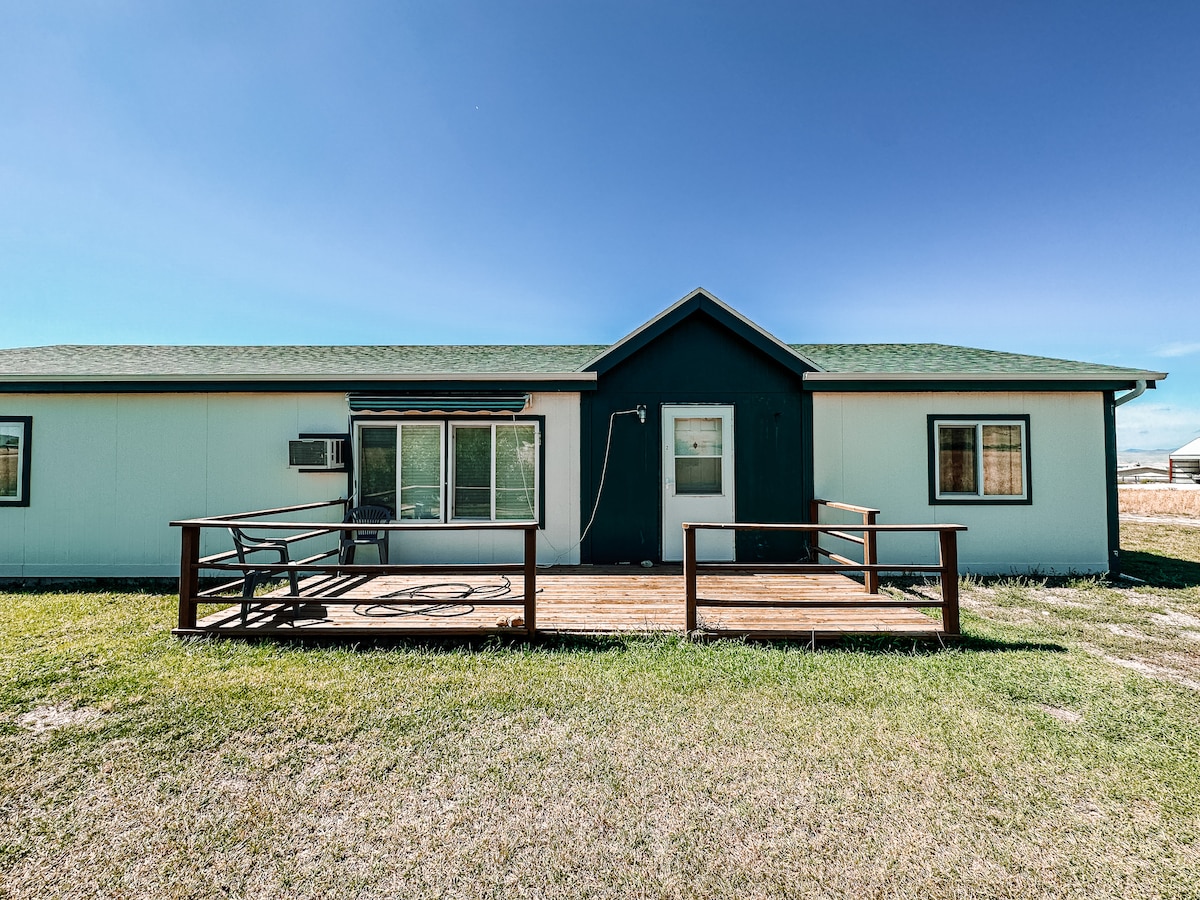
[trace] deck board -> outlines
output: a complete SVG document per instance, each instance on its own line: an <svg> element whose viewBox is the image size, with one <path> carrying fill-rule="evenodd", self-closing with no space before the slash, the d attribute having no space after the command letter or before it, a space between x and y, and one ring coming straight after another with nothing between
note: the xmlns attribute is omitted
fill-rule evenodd
<svg viewBox="0 0 1200 900"><path fill-rule="evenodd" d="M473 574L460 576L312 576L301 581L302 607L278 599L287 593L282 589L259 597L244 627L238 598L228 599L232 606L204 616L194 629L175 630L180 634L215 634L231 636L366 636L523 634L523 577ZM932 637L942 633L941 621L912 608L770 608L763 604L772 600L816 600L833 603L868 600L862 584L838 573L822 574L701 574L698 579L699 598L740 602L739 606L699 607L699 630L755 638L802 637L824 638L850 634L894 634ZM537 631L548 633L607 634L637 632L683 632L685 623L683 580L677 569L633 573L626 571L555 571L537 576ZM456 583L480 592L463 600L449 596L449 588L427 591L418 603L401 602L400 597L417 586Z"/></svg>

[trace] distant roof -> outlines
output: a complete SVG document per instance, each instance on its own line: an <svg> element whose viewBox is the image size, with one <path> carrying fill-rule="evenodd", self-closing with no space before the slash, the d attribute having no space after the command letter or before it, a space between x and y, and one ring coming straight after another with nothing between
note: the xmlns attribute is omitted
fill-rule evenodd
<svg viewBox="0 0 1200 900"><path fill-rule="evenodd" d="M1182 457L1200 457L1200 436L1189 442L1169 455L1173 458Z"/></svg>

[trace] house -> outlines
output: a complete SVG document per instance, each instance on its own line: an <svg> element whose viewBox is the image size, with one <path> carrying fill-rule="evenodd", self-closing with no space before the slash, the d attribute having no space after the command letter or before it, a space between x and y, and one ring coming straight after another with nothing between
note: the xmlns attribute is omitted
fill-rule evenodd
<svg viewBox="0 0 1200 900"><path fill-rule="evenodd" d="M1185 484L1200 483L1200 438L1197 437L1169 455L1169 475L1168 480L1172 483L1181 483Z"/></svg>
<svg viewBox="0 0 1200 900"><path fill-rule="evenodd" d="M1160 466L1135 464L1118 467L1116 474L1119 483L1164 483L1170 481L1169 470Z"/></svg>
<svg viewBox="0 0 1200 900"><path fill-rule="evenodd" d="M699 288L615 344L555 346L57 346L0 350L0 430L9 467L0 471L0 578L172 576L178 572L179 545L168 521L353 496L357 502L388 505L402 521L537 521L539 563L654 563L681 559L683 522L806 522L813 497L873 506L884 523L968 525L959 548L960 567L973 572L1100 572L1117 564L1115 406L1167 376L1163 373L935 344L786 344ZM448 530L407 534L392 544L393 561L488 562L513 556L512 535ZM708 532L700 534L702 559L784 562L806 552L796 534ZM937 549L898 533L880 541L880 562L932 559Z"/></svg>

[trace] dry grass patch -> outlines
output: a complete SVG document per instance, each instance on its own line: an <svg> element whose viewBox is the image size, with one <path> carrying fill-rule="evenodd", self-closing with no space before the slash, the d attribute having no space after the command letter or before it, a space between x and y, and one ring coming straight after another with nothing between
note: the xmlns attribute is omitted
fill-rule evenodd
<svg viewBox="0 0 1200 900"><path fill-rule="evenodd" d="M962 584L962 607L982 620L1031 637L1057 642L1103 658L1108 662L1192 689L1200 688L1200 529L1183 526L1122 522L1122 567L1137 580L1111 582L1098 578L1042 578L966 579ZM936 592L918 585L907 592L934 597Z"/></svg>
<svg viewBox="0 0 1200 900"><path fill-rule="evenodd" d="M1200 522L1200 486L1172 485L1120 485L1118 489L1119 510L1121 514L1143 516L1167 516L1196 517Z"/></svg>
<svg viewBox="0 0 1200 900"><path fill-rule="evenodd" d="M1200 687L1200 642L1190 638L1194 631L1186 625L1200 609L1200 600L1195 591L1167 592L1150 586L1110 585L1098 580L1078 580L1071 582L978 583L962 593L963 608L993 622L1019 628L1046 641L1056 641L1165 680L1193 688Z"/></svg>
<svg viewBox="0 0 1200 900"><path fill-rule="evenodd" d="M96 722L102 715L101 711L93 707L75 708L69 702L34 708L17 716L15 722L18 727L37 733L50 729L85 725Z"/></svg>

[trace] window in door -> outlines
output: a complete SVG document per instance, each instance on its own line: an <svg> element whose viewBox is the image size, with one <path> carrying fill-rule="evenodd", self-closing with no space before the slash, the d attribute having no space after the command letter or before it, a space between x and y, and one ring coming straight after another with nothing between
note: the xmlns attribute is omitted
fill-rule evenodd
<svg viewBox="0 0 1200 900"><path fill-rule="evenodd" d="M721 418L676 418L674 426L675 494L709 495L722 493L723 422Z"/></svg>

